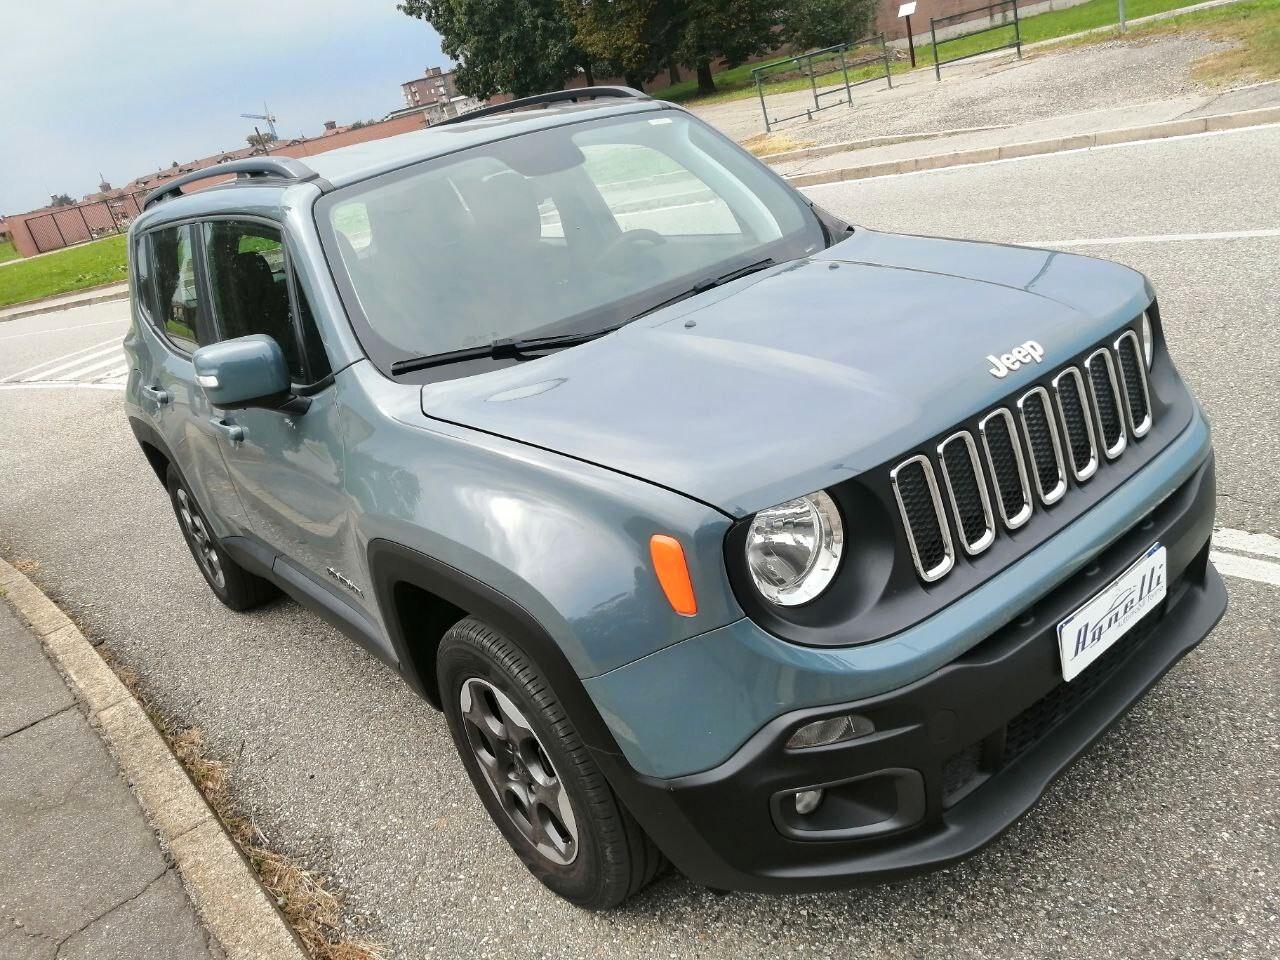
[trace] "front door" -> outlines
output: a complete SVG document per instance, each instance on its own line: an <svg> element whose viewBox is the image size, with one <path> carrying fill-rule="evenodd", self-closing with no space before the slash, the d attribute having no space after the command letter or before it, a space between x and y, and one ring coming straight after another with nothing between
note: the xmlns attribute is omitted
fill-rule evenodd
<svg viewBox="0 0 1280 960"><path fill-rule="evenodd" d="M289 366L295 392L311 400L305 414L258 408L221 412L224 420L241 428L242 440L224 439L221 446L226 465L247 512L253 533L280 555L354 605L367 610L359 593L342 582L349 573L340 568L350 533L344 482L339 394L304 294L296 282L279 229L258 220L214 220L202 224L209 302L219 340L266 333L278 342Z"/></svg>

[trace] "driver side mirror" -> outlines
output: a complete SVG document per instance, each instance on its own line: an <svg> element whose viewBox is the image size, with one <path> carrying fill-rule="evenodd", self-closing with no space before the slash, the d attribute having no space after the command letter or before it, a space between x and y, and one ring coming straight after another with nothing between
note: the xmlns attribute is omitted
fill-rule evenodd
<svg viewBox="0 0 1280 960"><path fill-rule="evenodd" d="M212 406L230 410L258 407L281 410L295 414L305 412L310 403L309 399L291 393L291 380L287 364L279 344L269 335L255 334L199 347L192 356L197 380Z"/></svg>

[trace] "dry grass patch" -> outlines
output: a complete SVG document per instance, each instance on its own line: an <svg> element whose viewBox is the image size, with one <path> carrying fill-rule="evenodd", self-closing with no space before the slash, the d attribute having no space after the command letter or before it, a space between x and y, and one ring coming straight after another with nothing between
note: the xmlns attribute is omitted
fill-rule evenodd
<svg viewBox="0 0 1280 960"><path fill-rule="evenodd" d="M740 144L757 157L764 157L809 147L814 145L814 141L794 138L786 134L772 133L754 135Z"/></svg>
<svg viewBox="0 0 1280 960"><path fill-rule="evenodd" d="M118 661L107 648L98 648L104 659L143 707L205 799L254 870L263 886L314 960L384 960L381 945L349 936L343 927L343 900L327 878L304 867L295 859L271 847L271 843L235 799L226 764L208 754L202 730L198 727L182 725L164 716L146 695L139 674Z"/></svg>

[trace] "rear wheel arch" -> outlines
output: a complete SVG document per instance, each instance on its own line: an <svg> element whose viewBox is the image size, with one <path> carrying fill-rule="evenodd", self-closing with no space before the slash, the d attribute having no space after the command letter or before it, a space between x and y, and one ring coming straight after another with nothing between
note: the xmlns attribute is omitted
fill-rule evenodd
<svg viewBox="0 0 1280 960"><path fill-rule="evenodd" d="M129 423L144 456L152 468L162 486L167 486L167 472L169 466L174 460L158 433L151 427L138 419L130 417Z"/></svg>

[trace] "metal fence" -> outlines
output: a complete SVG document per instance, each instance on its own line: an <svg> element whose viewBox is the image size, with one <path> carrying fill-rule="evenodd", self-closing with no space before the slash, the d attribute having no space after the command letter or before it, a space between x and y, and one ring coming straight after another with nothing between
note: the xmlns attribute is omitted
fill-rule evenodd
<svg viewBox="0 0 1280 960"><path fill-rule="evenodd" d="M1021 39L1017 0L1005 0L986 6L972 9L944 17L930 19L930 24L936 79L941 81L941 66L1000 50L1016 48L1018 58L1021 59ZM938 46L997 31L1006 31L1012 28L1012 37L1008 42L957 55L944 60ZM986 15L989 26L939 39L936 31ZM1001 22L995 22L998 14Z"/></svg>
<svg viewBox="0 0 1280 960"><path fill-rule="evenodd" d="M763 114L766 132L770 132L773 125L802 117L811 120L814 113L845 103L852 105L852 87L884 78L891 89L890 60L885 34L875 36L810 52L753 68L751 73ZM770 117L765 97L765 88L768 84L807 79L814 105L792 115L783 117ZM850 70L856 76L874 64L882 64L883 74L877 69L861 79L850 79ZM825 86L831 84L830 88L819 90L819 76ZM842 79L835 81L830 79L838 74Z"/></svg>
<svg viewBox="0 0 1280 960"><path fill-rule="evenodd" d="M25 225L38 251L42 253L115 234L124 233L132 221L141 213L145 192L140 191L102 200L54 208L47 213L26 218Z"/></svg>

